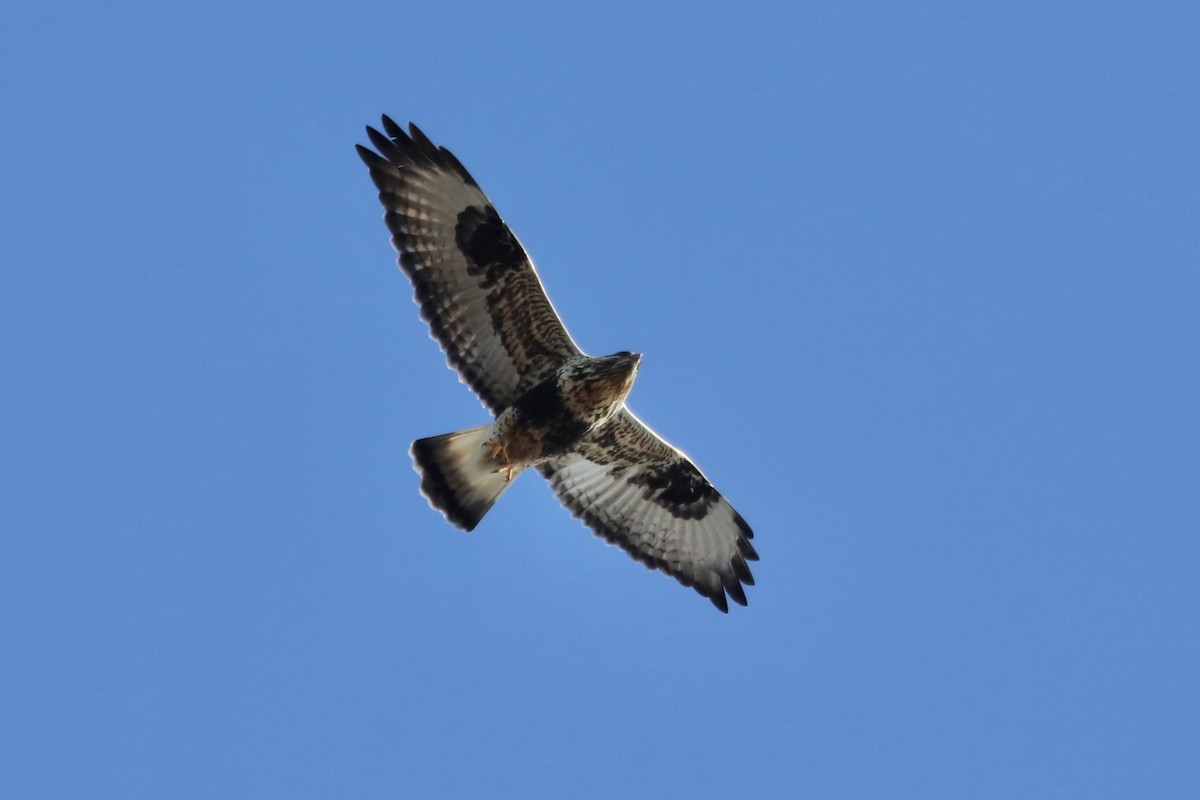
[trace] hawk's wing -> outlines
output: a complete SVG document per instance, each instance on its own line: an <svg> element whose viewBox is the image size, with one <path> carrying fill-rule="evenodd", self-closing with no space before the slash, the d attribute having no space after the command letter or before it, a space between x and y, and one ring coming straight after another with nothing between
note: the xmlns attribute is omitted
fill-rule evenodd
<svg viewBox="0 0 1200 800"><path fill-rule="evenodd" d="M603 538L620 546L636 559L665 572L709 598L719 610L727 611L726 593L741 606L747 604L742 584L753 585L754 581L746 561L759 558L750 542L752 531L739 514L684 454L667 443L624 408L586 439L576 450L538 467L565 506Z"/></svg>
<svg viewBox="0 0 1200 800"><path fill-rule="evenodd" d="M382 123L387 135L368 127L368 135L379 154L359 145L358 151L376 184L401 267L412 281L421 314L446 353L448 362L496 414L571 356L580 352L563 326L544 291L530 259L468 172L448 150L435 145L413 124L406 133L385 115Z"/></svg>

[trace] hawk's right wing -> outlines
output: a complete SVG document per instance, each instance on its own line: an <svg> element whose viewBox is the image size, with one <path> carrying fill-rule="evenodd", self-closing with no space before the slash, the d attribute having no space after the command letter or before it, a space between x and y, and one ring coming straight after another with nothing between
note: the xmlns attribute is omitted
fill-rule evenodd
<svg viewBox="0 0 1200 800"><path fill-rule="evenodd" d="M435 145L413 124L407 133L385 115L382 122L387 135L368 127L367 132L378 153L364 147L357 148L376 185L400 265L414 284L416 302L453 368L493 412L498 414L522 393L580 351L567 332L544 291L530 258L468 172L448 150Z"/></svg>

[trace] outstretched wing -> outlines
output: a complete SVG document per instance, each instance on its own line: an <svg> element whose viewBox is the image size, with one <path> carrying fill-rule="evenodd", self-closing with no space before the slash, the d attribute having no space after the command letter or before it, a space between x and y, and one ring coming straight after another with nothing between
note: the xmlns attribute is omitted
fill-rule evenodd
<svg viewBox="0 0 1200 800"><path fill-rule="evenodd" d="M407 133L385 115L382 121L386 135L368 126L367 133L378 153L359 145L357 149L377 187L400 265L415 286L415 299L452 366L493 412L498 413L578 351L548 299L528 255L465 168L447 149L435 145L413 124Z"/></svg>
<svg viewBox="0 0 1200 800"><path fill-rule="evenodd" d="M726 594L738 604L747 605L742 586L755 583L746 561L759 559L750 541L754 534L739 514L685 455L659 437L624 407L573 452L538 467L564 505L598 534L650 567L660 569L711 600L722 612L728 612Z"/></svg>

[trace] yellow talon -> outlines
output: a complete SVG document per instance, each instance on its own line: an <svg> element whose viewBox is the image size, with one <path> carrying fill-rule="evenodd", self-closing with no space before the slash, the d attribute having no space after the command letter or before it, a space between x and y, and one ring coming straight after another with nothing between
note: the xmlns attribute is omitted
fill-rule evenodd
<svg viewBox="0 0 1200 800"><path fill-rule="evenodd" d="M500 461L506 464L508 463L508 457L505 446L493 440L485 441L483 446L489 450L488 456L488 460L493 462Z"/></svg>
<svg viewBox="0 0 1200 800"><path fill-rule="evenodd" d="M499 463L496 473L505 473L505 481L512 481L514 473L514 468L510 461L505 446L493 440L485 441L483 446L488 449L488 460L494 463Z"/></svg>

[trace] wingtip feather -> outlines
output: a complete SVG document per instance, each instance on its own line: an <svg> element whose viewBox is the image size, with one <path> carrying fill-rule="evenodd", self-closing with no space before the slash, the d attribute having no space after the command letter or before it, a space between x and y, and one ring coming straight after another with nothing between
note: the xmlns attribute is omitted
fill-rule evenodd
<svg viewBox="0 0 1200 800"><path fill-rule="evenodd" d="M388 135L396 139L407 140L408 138L402 127L395 122L391 117L386 114L382 114L381 117L382 126Z"/></svg>

